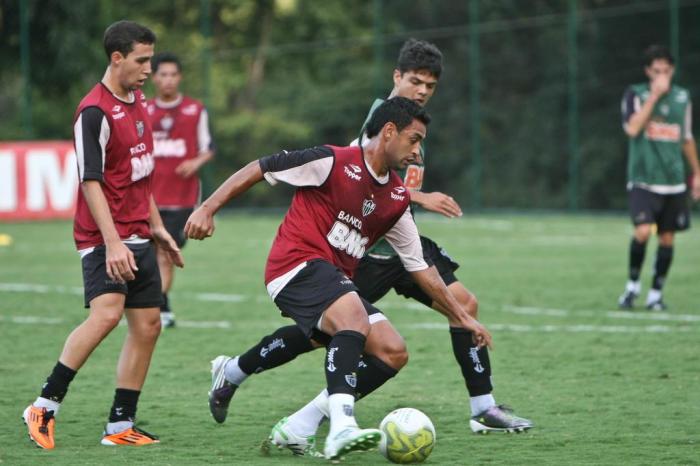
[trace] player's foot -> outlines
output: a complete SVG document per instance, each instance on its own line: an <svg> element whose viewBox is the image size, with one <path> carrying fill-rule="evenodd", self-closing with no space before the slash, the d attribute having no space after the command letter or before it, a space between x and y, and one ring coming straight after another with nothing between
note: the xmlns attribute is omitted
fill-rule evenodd
<svg viewBox="0 0 700 466"><path fill-rule="evenodd" d="M218 423L222 423L226 420L229 404L238 386L231 383L225 378L225 369L226 363L232 359L224 355L220 355L211 362L212 385L208 395L209 397L209 406L211 414Z"/></svg>
<svg viewBox="0 0 700 466"><path fill-rule="evenodd" d="M160 314L161 324L162 329L168 328L172 328L176 326L176 323L175 318L173 313L169 311L165 312L161 312Z"/></svg>
<svg viewBox="0 0 700 466"><path fill-rule="evenodd" d="M380 430L376 429L361 429L355 426L351 426L341 430L333 435L329 434L325 441L324 450L324 456L330 460L337 460L349 453L355 451L366 451L377 447L381 440L382 434Z"/></svg>
<svg viewBox="0 0 700 466"><path fill-rule="evenodd" d="M53 449L55 445L54 438L54 432L55 424L54 411L29 405L23 412L23 420L28 429L29 438L39 447L45 449Z"/></svg>
<svg viewBox="0 0 700 466"><path fill-rule="evenodd" d="M667 310L667 306L662 299L658 299L658 300L646 303L646 308L647 310L656 311L663 311Z"/></svg>
<svg viewBox="0 0 700 466"><path fill-rule="evenodd" d="M284 448L290 449L295 456L324 457L316 448L316 442L315 435L307 436L301 436L294 433L288 425L288 418L284 417L272 429L268 437L263 443L261 449L264 454L269 454L272 447L275 447L280 450Z"/></svg>
<svg viewBox="0 0 700 466"><path fill-rule="evenodd" d="M100 444L109 446L122 445L140 446L160 443L159 438L136 427L134 426L114 434L103 433L103 437Z"/></svg>
<svg viewBox="0 0 700 466"><path fill-rule="evenodd" d="M627 290L619 297L618 302L619 308L625 310L630 310L634 308L634 301L638 296L638 294L631 290Z"/></svg>
<svg viewBox="0 0 700 466"><path fill-rule="evenodd" d="M470 419L470 427L474 433L503 432L509 433L514 432L518 433L529 429L534 426L530 420L516 416L511 408L504 405L495 405L480 414Z"/></svg>

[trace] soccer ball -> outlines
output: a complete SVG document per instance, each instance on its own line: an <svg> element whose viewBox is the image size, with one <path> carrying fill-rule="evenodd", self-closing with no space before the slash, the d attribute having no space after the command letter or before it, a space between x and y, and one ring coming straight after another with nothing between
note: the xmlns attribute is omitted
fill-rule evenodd
<svg viewBox="0 0 700 466"><path fill-rule="evenodd" d="M436 432L430 419L422 412L413 408L401 408L391 412L383 419L379 427L384 434L380 444L380 450L385 457L394 463L405 464L423 462L430 454L434 447L436 439Z"/></svg>

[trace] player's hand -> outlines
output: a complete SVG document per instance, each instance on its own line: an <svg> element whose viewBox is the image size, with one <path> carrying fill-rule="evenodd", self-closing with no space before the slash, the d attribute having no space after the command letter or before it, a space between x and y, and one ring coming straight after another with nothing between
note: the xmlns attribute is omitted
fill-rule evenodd
<svg viewBox="0 0 700 466"><path fill-rule="evenodd" d="M693 176L692 181L692 197L694 201L696 201L700 200L700 174L697 174Z"/></svg>
<svg viewBox="0 0 700 466"><path fill-rule="evenodd" d="M190 159L184 161L177 166L174 172L179 176L183 178L188 178L195 174L199 169L201 165L197 159Z"/></svg>
<svg viewBox="0 0 700 466"><path fill-rule="evenodd" d="M110 279L122 284L135 279L135 274L134 272L138 270L133 253L126 245L119 240L105 244L106 266L106 272Z"/></svg>
<svg viewBox="0 0 700 466"><path fill-rule="evenodd" d="M186 223L184 230L187 237L193 239L201 240L212 236L215 228L214 223L213 216L206 207L200 206L191 214Z"/></svg>
<svg viewBox="0 0 700 466"><path fill-rule="evenodd" d="M438 213L450 218L453 218L462 216L462 212L460 207L452 197L440 192L433 192L429 193L423 193L423 198L419 204L424 208L430 211Z"/></svg>
<svg viewBox="0 0 700 466"><path fill-rule="evenodd" d="M657 75L653 80L651 84L651 93L658 97L662 96L668 92L670 88L671 80L671 75L661 74L663 75Z"/></svg>
<svg viewBox="0 0 700 466"><path fill-rule="evenodd" d="M159 249L163 250L168 256L172 263L178 267L183 268L184 266L184 260L178 247L175 241L165 228L159 228L151 229L151 234Z"/></svg>
<svg viewBox="0 0 700 466"><path fill-rule="evenodd" d="M482 324L472 317L467 315L463 322L463 327L468 330L472 333L472 337L473 343L477 345L480 348L485 346L492 349L492 337L489 331Z"/></svg>

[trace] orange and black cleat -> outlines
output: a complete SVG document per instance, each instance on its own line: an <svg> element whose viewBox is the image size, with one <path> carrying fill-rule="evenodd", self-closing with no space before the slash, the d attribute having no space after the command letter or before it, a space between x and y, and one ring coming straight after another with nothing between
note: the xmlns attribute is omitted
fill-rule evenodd
<svg viewBox="0 0 700 466"><path fill-rule="evenodd" d="M110 446L117 445L122 445L141 446L161 443L160 442L159 438L136 427L133 426L125 430L114 434L107 434L105 433L101 441L101 444Z"/></svg>
<svg viewBox="0 0 700 466"><path fill-rule="evenodd" d="M55 445L54 440L54 432L55 424L54 411L43 407L41 408L30 405L24 410L23 417L24 422L27 426L30 439L40 448L47 449L53 449Z"/></svg>

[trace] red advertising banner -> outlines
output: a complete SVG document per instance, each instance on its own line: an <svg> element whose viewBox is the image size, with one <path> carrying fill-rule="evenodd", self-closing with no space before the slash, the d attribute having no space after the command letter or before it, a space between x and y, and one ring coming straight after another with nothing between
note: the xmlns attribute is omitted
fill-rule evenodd
<svg viewBox="0 0 700 466"><path fill-rule="evenodd" d="M31 142L0 142L0 220L24 220L66 218L73 218L77 197L78 175L74 149L72 141L33 141Z"/></svg>

